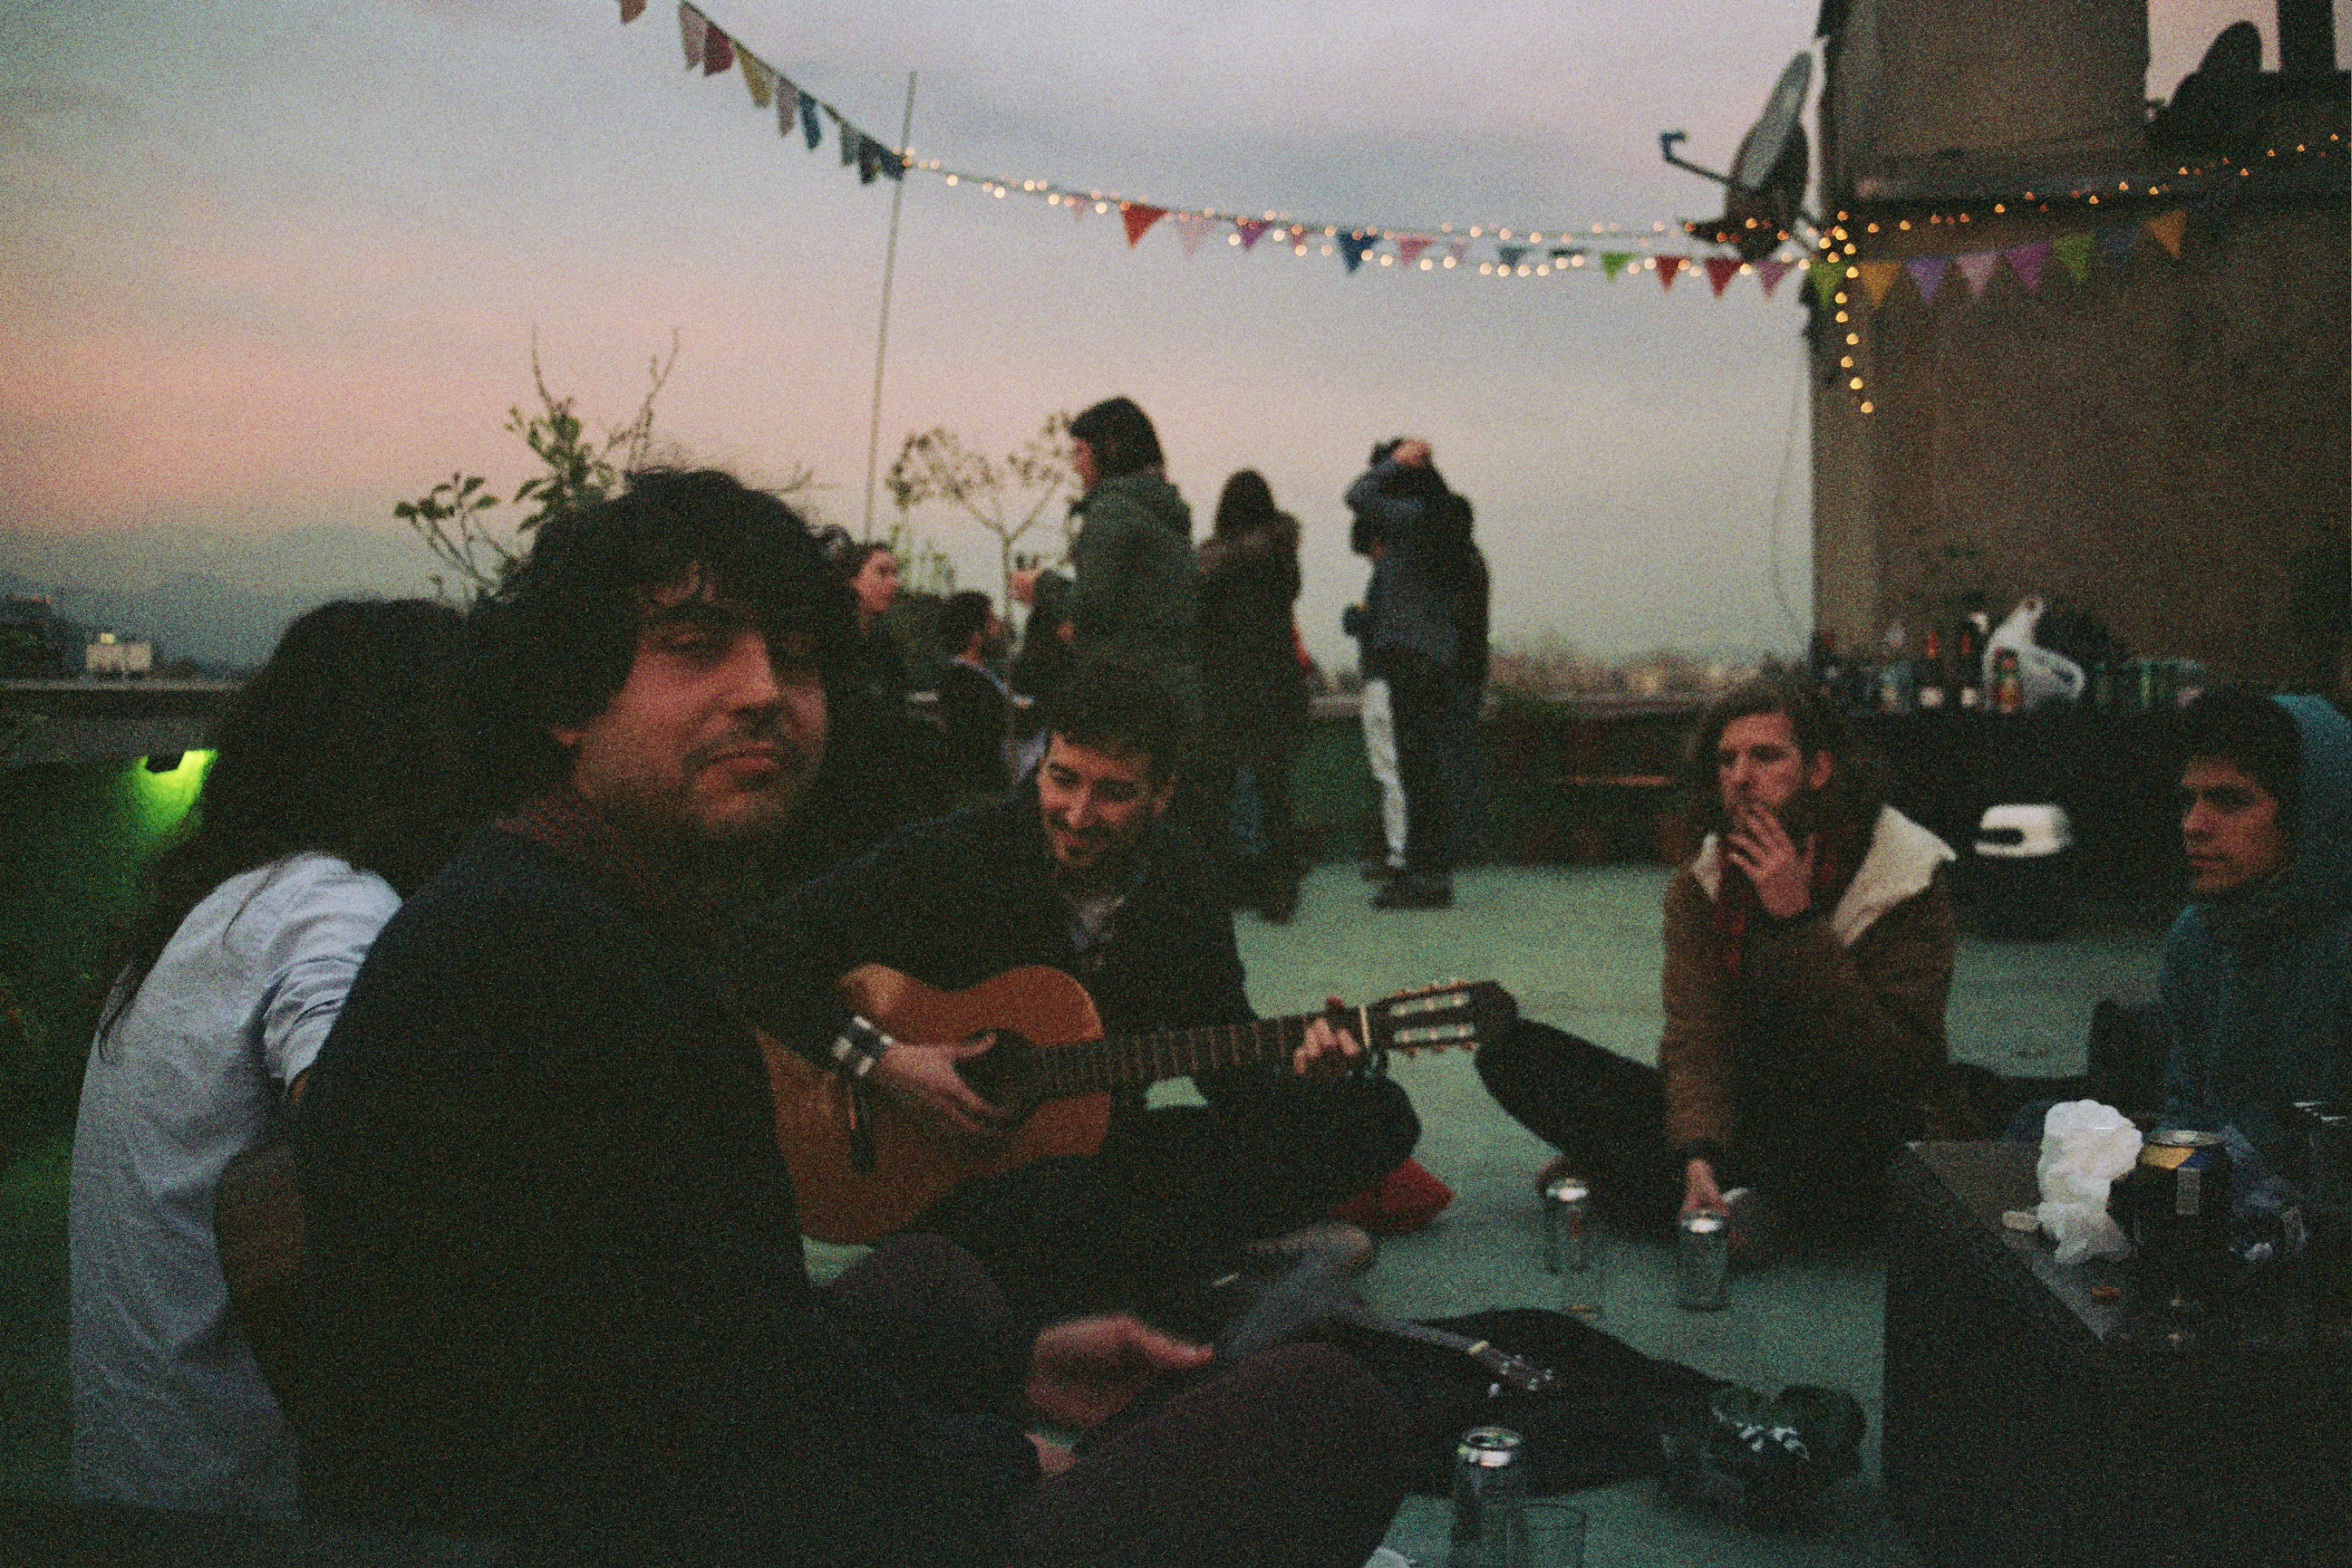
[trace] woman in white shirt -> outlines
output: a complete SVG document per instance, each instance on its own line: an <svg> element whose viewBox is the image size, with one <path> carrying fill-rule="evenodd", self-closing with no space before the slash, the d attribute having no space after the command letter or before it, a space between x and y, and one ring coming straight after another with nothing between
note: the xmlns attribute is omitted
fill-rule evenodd
<svg viewBox="0 0 2352 1568"><path fill-rule="evenodd" d="M150 894L89 1058L76 1131L68 1213L76 1496L83 1501L281 1518L298 1510L294 1439L231 1313L214 1233L215 1196L226 1164L280 1121L378 930L483 815L462 705L463 617L444 604L408 601L331 603L297 619L222 719L213 763L187 827L152 868Z"/></svg>

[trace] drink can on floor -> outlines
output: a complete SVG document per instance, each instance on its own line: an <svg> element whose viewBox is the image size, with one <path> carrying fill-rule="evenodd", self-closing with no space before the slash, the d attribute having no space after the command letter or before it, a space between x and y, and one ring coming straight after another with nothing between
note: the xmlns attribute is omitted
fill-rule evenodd
<svg viewBox="0 0 2352 1568"><path fill-rule="evenodd" d="M1678 1222L1676 1275L1676 1303L1685 1310L1718 1310L1729 1305L1728 1221L1719 1214L1698 1212L1684 1215Z"/></svg>
<svg viewBox="0 0 2352 1568"><path fill-rule="evenodd" d="M1590 1189L1581 1178L1565 1174L1547 1184L1543 1194L1546 1268L1552 1274L1582 1271L1591 1266L1588 1238Z"/></svg>
<svg viewBox="0 0 2352 1568"><path fill-rule="evenodd" d="M1446 1568L1525 1568L1528 1552L1526 1512L1528 1473L1524 1439L1517 1433L1499 1426L1481 1426L1465 1431L1457 1444L1454 1489L1454 1511Z"/></svg>

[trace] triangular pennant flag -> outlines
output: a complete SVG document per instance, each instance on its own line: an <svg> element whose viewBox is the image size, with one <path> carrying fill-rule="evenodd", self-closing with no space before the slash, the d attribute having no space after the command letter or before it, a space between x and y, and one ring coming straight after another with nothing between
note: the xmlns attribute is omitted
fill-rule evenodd
<svg viewBox="0 0 2352 1568"><path fill-rule="evenodd" d="M840 161L843 166L856 165L864 138L863 133L828 107L825 112L837 123Z"/></svg>
<svg viewBox="0 0 2352 1568"><path fill-rule="evenodd" d="M857 137L856 156L860 183L865 185L873 183L881 171L882 159L886 150L872 139L860 132Z"/></svg>
<svg viewBox="0 0 2352 1568"><path fill-rule="evenodd" d="M1129 247L1133 248L1143 236L1159 219L1166 215L1167 209L1145 205L1122 202L1120 205L1121 216Z"/></svg>
<svg viewBox="0 0 2352 1568"><path fill-rule="evenodd" d="M1882 306L1895 279L1902 272L1901 264L1892 261L1871 261L1858 264L1856 269L1861 275L1873 309Z"/></svg>
<svg viewBox="0 0 2352 1568"><path fill-rule="evenodd" d="M1972 296L1979 298L2001 259L1997 250L1982 250L1964 254L1954 258L1954 265L1967 282Z"/></svg>
<svg viewBox="0 0 2352 1568"><path fill-rule="evenodd" d="M1303 254L1307 247L1308 237L1308 231L1303 225L1292 225L1287 227L1287 238L1295 253Z"/></svg>
<svg viewBox="0 0 2352 1568"><path fill-rule="evenodd" d="M2080 283L2087 278L2091 251L2096 240L2092 234L2085 232L2060 237L2053 244L2053 251L2064 265L2075 282Z"/></svg>
<svg viewBox="0 0 2352 1568"><path fill-rule="evenodd" d="M2137 226L2127 224L2103 227L2097 231L2097 242L2108 264L2119 268L2126 259L2137 237Z"/></svg>
<svg viewBox="0 0 2352 1568"><path fill-rule="evenodd" d="M1242 242L1242 247L1245 252L1250 250L1268 227L1267 223L1262 220L1243 218L1234 220L1234 227Z"/></svg>
<svg viewBox="0 0 2352 1568"><path fill-rule="evenodd" d="M1662 255L1654 258L1661 279L1662 289L1670 289L1674 279L1680 268L1688 258L1683 255Z"/></svg>
<svg viewBox="0 0 2352 1568"><path fill-rule="evenodd" d="M1793 267L1794 263L1778 259L1769 259L1754 263L1765 297L1769 298L1779 283Z"/></svg>
<svg viewBox="0 0 2352 1568"><path fill-rule="evenodd" d="M1738 257L1709 257L1705 259L1705 266L1714 294L1719 298L1731 279L1738 275L1742 264Z"/></svg>
<svg viewBox="0 0 2352 1568"><path fill-rule="evenodd" d="M1092 203L1086 198L1071 196L1065 198L1066 203L1070 208L1075 219L1083 219L1091 209Z"/></svg>
<svg viewBox="0 0 2352 1568"><path fill-rule="evenodd" d="M879 160L879 170L884 177L895 181L902 181L908 163L906 156L899 151L879 142L869 142Z"/></svg>
<svg viewBox="0 0 2352 1568"><path fill-rule="evenodd" d="M1948 258L1937 256L1914 258L1906 264L1916 290L1922 303L1931 304L1948 268Z"/></svg>
<svg viewBox="0 0 2352 1568"><path fill-rule="evenodd" d="M735 56L732 41L729 36L715 26L710 26L708 30L703 50L703 67L706 76L723 73L733 66Z"/></svg>
<svg viewBox="0 0 2352 1568"><path fill-rule="evenodd" d="M795 105L806 148L811 151L816 150L822 143L822 132L819 116L819 104L814 97L804 91L795 89Z"/></svg>
<svg viewBox="0 0 2352 1568"><path fill-rule="evenodd" d="M1503 268L1507 270L1517 268L1528 247L1525 246L1497 245L1496 254Z"/></svg>
<svg viewBox="0 0 2352 1568"><path fill-rule="evenodd" d="M708 21L698 9L681 0L678 16L686 68L691 69L702 64L706 38L709 27Z"/></svg>
<svg viewBox="0 0 2352 1568"><path fill-rule="evenodd" d="M620 20L625 25L635 22L643 15L646 7L646 0L620 0Z"/></svg>
<svg viewBox="0 0 2352 1568"><path fill-rule="evenodd" d="M1451 263L1459 263L1466 252L1466 240L1455 239L1447 244L1447 260Z"/></svg>
<svg viewBox="0 0 2352 1568"><path fill-rule="evenodd" d="M1632 253L1616 251L1603 251L1601 258L1604 274L1609 280L1614 281L1632 258Z"/></svg>
<svg viewBox="0 0 2352 1568"><path fill-rule="evenodd" d="M1410 266L1418 260L1423 253L1433 241L1428 237L1402 237L1397 241L1400 258L1405 265Z"/></svg>
<svg viewBox="0 0 2352 1568"><path fill-rule="evenodd" d="M2184 237L2188 215L2185 210L2177 210L2145 220L2147 231L2159 241L2172 258L2178 259Z"/></svg>
<svg viewBox="0 0 2352 1568"><path fill-rule="evenodd" d="M2029 293L2038 292L2039 285L2052 250L2051 241L2039 240L2011 248L2005 253L2005 258Z"/></svg>
<svg viewBox="0 0 2352 1568"><path fill-rule="evenodd" d="M1189 257L1194 253L1201 240L1214 222L1207 215L1194 212L1177 214L1174 220L1184 254Z"/></svg>
<svg viewBox="0 0 2352 1568"><path fill-rule="evenodd" d="M740 70L755 107L764 110L771 106L776 79L774 71L746 47L739 50Z"/></svg>
<svg viewBox="0 0 2352 1568"><path fill-rule="evenodd" d="M1360 268L1366 253L1379 244L1381 237L1377 232L1355 231L1339 237L1339 247L1346 272L1351 275Z"/></svg>
<svg viewBox="0 0 2352 1568"><path fill-rule="evenodd" d="M1808 268L1808 280L1814 289L1820 307L1824 310L1831 309L1834 302L1835 294L1845 279L1847 269L1843 263L1815 261Z"/></svg>

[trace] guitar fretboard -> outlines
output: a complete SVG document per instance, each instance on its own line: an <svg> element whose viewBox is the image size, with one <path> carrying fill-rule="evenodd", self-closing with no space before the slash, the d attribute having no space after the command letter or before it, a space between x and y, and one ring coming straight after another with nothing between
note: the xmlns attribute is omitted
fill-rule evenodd
<svg viewBox="0 0 2352 1568"><path fill-rule="evenodd" d="M1152 1034L1105 1038L1066 1046L1040 1053L1034 1062L1036 1091L1046 1098L1146 1087L1154 1082L1206 1071L1288 1060L1303 1041L1312 1016L1295 1016ZM1343 1020L1362 1030L1361 1009Z"/></svg>

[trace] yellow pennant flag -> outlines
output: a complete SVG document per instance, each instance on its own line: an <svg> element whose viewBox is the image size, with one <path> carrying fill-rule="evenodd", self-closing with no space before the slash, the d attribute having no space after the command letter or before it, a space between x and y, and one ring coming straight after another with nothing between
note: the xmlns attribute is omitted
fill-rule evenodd
<svg viewBox="0 0 2352 1568"><path fill-rule="evenodd" d="M775 76L773 69L749 50L739 44L737 47L739 66L755 106L762 110L768 109L772 101Z"/></svg>
<svg viewBox="0 0 2352 1568"><path fill-rule="evenodd" d="M2170 256L2178 259L2185 232L2187 215L2185 210L2176 210L2147 219L2145 226L2151 235L2159 240Z"/></svg>
<svg viewBox="0 0 2352 1568"><path fill-rule="evenodd" d="M1868 261L1859 263L1857 268L1861 275L1874 310L1882 305L1893 282L1902 270L1901 263L1891 261Z"/></svg>

